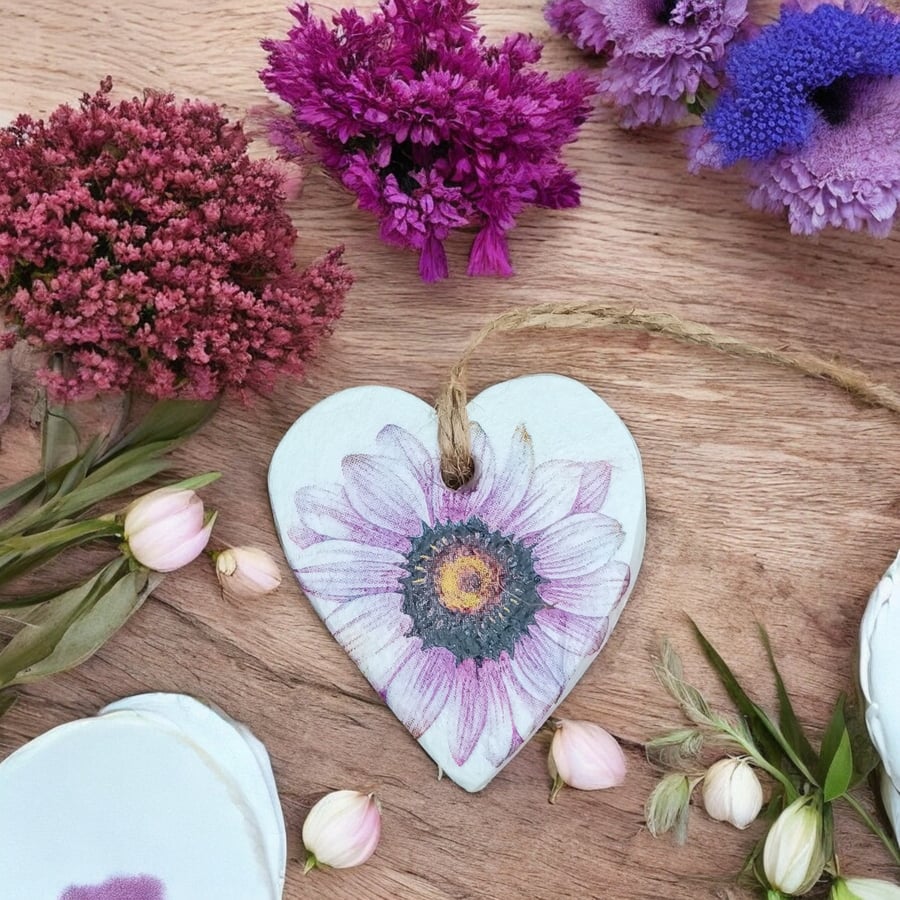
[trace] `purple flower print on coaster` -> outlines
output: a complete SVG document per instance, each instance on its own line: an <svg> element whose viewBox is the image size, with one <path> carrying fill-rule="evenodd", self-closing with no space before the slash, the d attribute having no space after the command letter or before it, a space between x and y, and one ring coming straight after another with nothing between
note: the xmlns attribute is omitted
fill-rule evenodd
<svg viewBox="0 0 900 900"><path fill-rule="evenodd" d="M163 883L157 879L149 876L142 875L134 877L116 877L96 886L73 886L67 889L59 900L165 900L165 889Z"/></svg>
<svg viewBox="0 0 900 900"><path fill-rule="evenodd" d="M543 374L496 385L471 401L475 473L470 483L454 491L441 479L434 409L405 392L378 387L352 389L325 400L298 420L279 446L270 468L270 497L286 555L303 590L328 629L403 724L448 776L469 791L480 791L547 719L602 649L620 615L640 565L644 541L644 489L638 450L623 423L592 391L569 379Z"/></svg>

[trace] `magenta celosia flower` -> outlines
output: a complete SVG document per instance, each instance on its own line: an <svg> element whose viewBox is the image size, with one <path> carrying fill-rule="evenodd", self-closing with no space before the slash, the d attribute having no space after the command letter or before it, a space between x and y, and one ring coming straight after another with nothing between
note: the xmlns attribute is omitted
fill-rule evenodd
<svg viewBox="0 0 900 900"><path fill-rule="evenodd" d="M421 277L432 282L449 274L443 243L452 230L471 224L479 228L469 265L469 274L512 274L505 235L525 205L565 208L579 204L579 186L560 158L562 146L573 140L590 109L591 81L577 72L555 79L536 68L542 45L523 35L512 35L497 46L485 42L472 15L477 5L469 0L386 0L368 21L352 9L334 15L332 29L302 5L292 11L297 23L284 41L264 41L269 66L260 74L267 88L291 106L291 114L272 125L272 138L285 156L302 157L310 153L357 195L361 207L377 216L383 240L419 251Z"/></svg>
<svg viewBox="0 0 900 900"><path fill-rule="evenodd" d="M695 171L704 166L719 168L744 160L752 187L749 199L754 208L787 214L792 232L809 235L829 226L858 230L866 228L875 236L886 236L892 228L900 200L900 19L881 6L860 0L844 3L806 1L784 5L779 21L763 29L758 37L737 48L727 61L728 86L704 119L704 127L690 135L691 168Z"/></svg>
<svg viewBox="0 0 900 900"><path fill-rule="evenodd" d="M279 372L302 373L304 362L339 314L350 279L337 249L302 273L296 270L292 256L296 233L284 209L283 178L271 163L249 159L241 126L229 124L215 105L153 94L112 105L109 79L94 96L84 96L79 109L62 106L44 124L24 115L0 133L0 308L17 334L37 348L62 353L68 365L61 373L46 371L42 376L57 399L87 398L100 393L136 390L158 398L180 396L209 399L224 391L268 391Z"/></svg>
<svg viewBox="0 0 900 900"><path fill-rule="evenodd" d="M746 0L551 0L546 10L547 20L556 30L570 38L579 47L604 56L607 62L598 79L601 95L620 110L620 123L626 128L650 124L670 124L682 118L698 96L716 89L720 83L722 63L727 45L742 32L746 19Z"/></svg>

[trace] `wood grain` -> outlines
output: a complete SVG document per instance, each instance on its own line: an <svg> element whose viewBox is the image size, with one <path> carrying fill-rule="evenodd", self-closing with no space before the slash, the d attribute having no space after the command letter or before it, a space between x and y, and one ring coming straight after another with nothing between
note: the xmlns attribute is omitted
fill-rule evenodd
<svg viewBox="0 0 900 900"><path fill-rule="evenodd" d="M698 620L762 700L772 699L754 620L766 622L803 720L820 728L836 695L851 683L857 625L867 597L900 543L900 424L887 413L858 407L830 385L634 334L523 334L495 337L473 362L472 391L517 374L552 370L580 379L606 398L631 428L643 454L649 505L648 553L634 594L607 648L562 708L565 716L602 722L627 746L631 773L623 789L592 794L567 792L556 806L547 805L546 741L535 738L485 792L471 797L444 780L328 635L291 581L265 601L237 603L221 597L210 569L198 563L168 579L132 623L80 670L25 690L21 704L0 723L0 757L57 723L90 714L108 700L147 690L181 690L208 698L249 724L271 750L294 846L304 814L318 795L332 788L374 786L385 803L384 839L372 862L355 871L304 876L296 862L289 869L286 897L371 898L663 898L746 897L729 881L760 828L738 834L694 811L687 847L651 838L642 825L642 806L656 775L643 759L642 741L680 719L651 674L650 655L660 634L670 634L688 657L689 675L720 697L691 643L683 614ZM310 404L348 385L382 382L432 400L466 338L490 316L516 305L583 298L641 305L699 320L748 339L837 355L898 386L900 303L897 296L898 240L830 233L813 240L791 237L781 221L748 211L737 174L687 177L678 132L624 133L600 114L567 153L584 187L582 208L564 212L529 211L511 237L516 278L472 280L463 275L471 233L450 241L451 280L431 287L418 282L415 257L379 244L372 220L326 177L313 172L293 209L304 260L342 242L358 278L344 319L303 383L283 382L274 397L247 407L231 402L181 454L185 474L216 467L225 477L205 494L221 511L219 538L232 543L256 543L280 555L264 492L267 462L282 433ZM290 19L275 0L117 0L1 2L5 55L0 114L49 111L113 74L121 92L153 86L221 102L234 114L262 102L260 37L283 35ZM548 33L538 0L484 0L481 17L490 36L528 30L547 40L546 64L556 72L578 63L579 55ZM28 425L27 364L19 369L11 417L0 434L5 479L23 474L35 466L38 438ZM847 872L896 878L886 854L845 814L840 830L842 864Z"/></svg>

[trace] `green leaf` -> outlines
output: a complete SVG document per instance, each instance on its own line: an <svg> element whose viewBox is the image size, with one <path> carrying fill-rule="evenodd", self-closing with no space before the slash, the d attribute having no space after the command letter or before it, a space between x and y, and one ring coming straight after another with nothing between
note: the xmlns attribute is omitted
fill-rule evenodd
<svg viewBox="0 0 900 900"><path fill-rule="evenodd" d="M762 624L758 624L759 633L767 654L768 660L775 678L779 704L779 725L782 733L793 749L807 765L811 767L815 765L817 757L794 711L792 704L776 662L769 637Z"/></svg>
<svg viewBox="0 0 900 900"><path fill-rule="evenodd" d="M849 734L845 729L827 772L823 788L824 799L827 804L843 794L849 789L853 775L853 761L851 744Z"/></svg>
<svg viewBox="0 0 900 900"><path fill-rule="evenodd" d="M0 684L4 687L28 683L74 667L93 655L132 615L163 578L142 568L129 572L128 561L120 557L105 566L84 583L23 616L23 626L0 653Z"/></svg>
<svg viewBox="0 0 900 900"><path fill-rule="evenodd" d="M50 653L19 671L12 683L17 685L29 683L72 668L87 660L115 634L140 607L162 578L154 574L152 578L146 569L140 569L126 574L104 591L78 615L74 617Z"/></svg>
<svg viewBox="0 0 900 900"><path fill-rule="evenodd" d="M201 428L212 416L218 408L220 400L211 401L168 400L159 402L152 407L135 428L125 435L103 454L102 461L107 460L130 448L157 442L181 442Z"/></svg>
<svg viewBox="0 0 900 900"><path fill-rule="evenodd" d="M166 489L179 490L198 490L216 481L221 477L221 473L217 472L209 472L204 474L188 478L181 481L166 485Z"/></svg>
<svg viewBox="0 0 900 900"><path fill-rule="evenodd" d="M49 404L46 408L43 418L41 435L42 439L41 460L45 477L63 465L70 463L79 457L79 435L71 420L64 414L65 407L61 405Z"/></svg>
<svg viewBox="0 0 900 900"><path fill-rule="evenodd" d="M121 527L113 521L100 519L88 519L33 534L14 537L0 542L0 553L14 553L23 554L46 549L52 549L57 552L71 545L82 542L86 538L121 536Z"/></svg>
<svg viewBox="0 0 900 900"><path fill-rule="evenodd" d="M122 574L127 568L127 560L118 558L102 568L82 584L70 590L23 616L24 625L0 652L0 687L6 687L15 683L19 674L52 654L68 629L79 616L84 614Z"/></svg>
<svg viewBox="0 0 900 900"><path fill-rule="evenodd" d="M133 487L171 468L171 463L166 460L153 460L145 463L138 464L108 477L94 484L85 484L62 499L54 511L57 518L68 518L86 511L101 501Z"/></svg>
<svg viewBox="0 0 900 900"><path fill-rule="evenodd" d="M846 727L850 737L852 753L854 762L854 773L851 787L855 787L866 781L880 763L880 757L871 740L865 721L865 713L862 705L857 698L847 704L845 710Z"/></svg>
<svg viewBox="0 0 900 900"><path fill-rule="evenodd" d="M787 772L798 788L802 786L803 780L813 781L812 775L778 727L766 713L750 699L729 667L693 621L689 619L697 639L707 659L718 675L727 692L739 711L746 719L754 741L764 758L777 767L779 762L785 755L799 773L799 777Z"/></svg>
<svg viewBox="0 0 900 900"><path fill-rule="evenodd" d="M845 719L845 695L841 693L836 702L829 723L822 737L819 754L818 771L819 781L823 784L843 738L847 731Z"/></svg>
<svg viewBox="0 0 900 900"><path fill-rule="evenodd" d="M837 700L828 726L823 736L821 744L818 765L819 780L823 787L824 800L827 804L845 793L853 782L854 766L851 736L845 721L845 697L842 693Z"/></svg>
<svg viewBox="0 0 900 900"><path fill-rule="evenodd" d="M44 482L44 477L42 473L37 473L21 480L1 490L0 491L0 511L15 503L21 501L26 501L36 494L40 489Z"/></svg>

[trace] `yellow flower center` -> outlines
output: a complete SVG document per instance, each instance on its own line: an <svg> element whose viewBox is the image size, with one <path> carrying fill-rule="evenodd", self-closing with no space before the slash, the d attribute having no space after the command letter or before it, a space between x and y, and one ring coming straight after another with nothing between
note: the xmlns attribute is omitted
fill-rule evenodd
<svg viewBox="0 0 900 900"><path fill-rule="evenodd" d="M500 592L500 575L499 568L493 560L471 550L467 552L447 554L444 559L439 561L435 575L435 583L441 604L447 609L455 612L470 613L478 612L498 599Z"/></svg>

